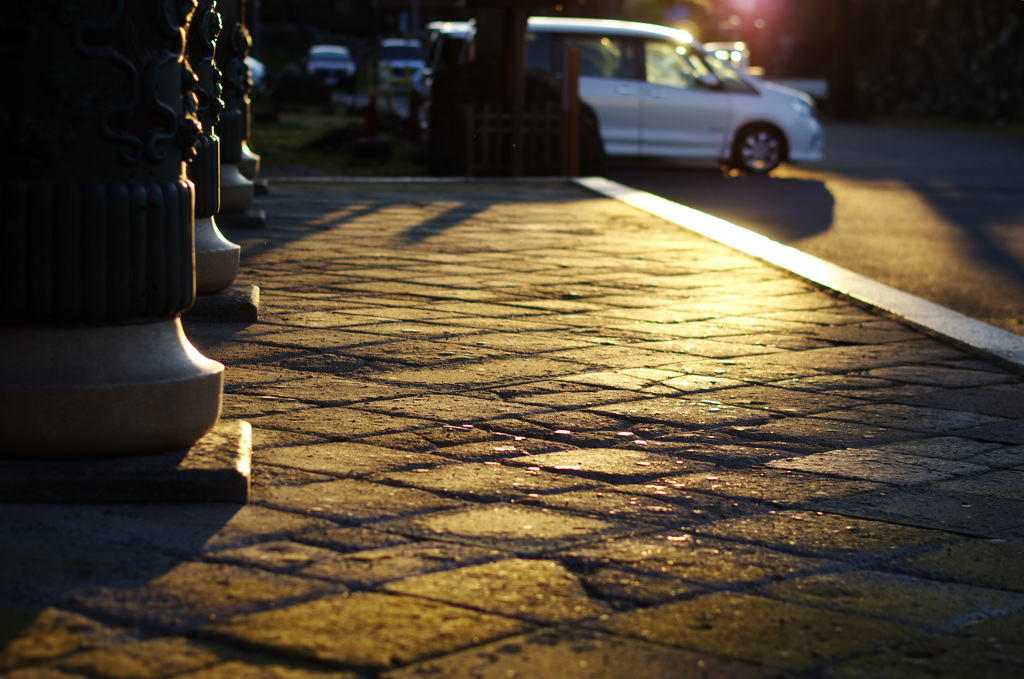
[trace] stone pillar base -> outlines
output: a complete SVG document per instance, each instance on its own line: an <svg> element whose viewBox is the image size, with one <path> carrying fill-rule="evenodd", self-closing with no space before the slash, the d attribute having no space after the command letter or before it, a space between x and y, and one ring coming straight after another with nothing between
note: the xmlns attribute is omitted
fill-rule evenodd
<svg viewBox="0 0 1024 679"><path fill-rule="evenodd" d="M40 461L0 460L0 503L68 503L91 502L111 503L196 502L224 502L245 504L248 500L251 464L251 425L241 420L222 420L206 435L187 449L151 455L103 460Z"/></svg>
<svg viewBox="0 0 1024 679"><path fill-rule="evenodd" d="M87 459L140 455L187 448L209 431L219 419L224 366L201 355L186 339L179 318L151 322L110 326L55 328L0 328L0 459Z"/></svg>
<svg viewBox="0 0 1024 679"><path fill-rule="evenodd" d="M240 257L240 247L225 238L218 229L213 217L201 217L195 219L195 238L196 294L201 295L213 294L225 289L233 283L238 272Z"/></svg>
<svg viewBox="0 0 1024 679"><path fill-rule="evenodd" d="M248 146L246 141L243 141L241 147L242 159L238 164L239 170L243 176L251 180L258 174L260 166L260 156L252 151Z"/></svg>
<svg viewBox="0 0 1024 679"><path fill-rule="evenodd" d="M255 191L253 182L248 179L240 172L238 164L222 164L220 168L220 213L241 213L250 207L253 202Z"/></svg>

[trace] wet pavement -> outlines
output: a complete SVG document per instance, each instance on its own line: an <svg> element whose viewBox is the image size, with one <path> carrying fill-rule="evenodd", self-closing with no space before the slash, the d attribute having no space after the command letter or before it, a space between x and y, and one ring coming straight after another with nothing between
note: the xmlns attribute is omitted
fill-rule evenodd
<svg viewBox="0 0 1024 679"><path fill-rule="evenodd" d="M15 679L413 677L1010 677L1024 673L1024 385L1011 365L833 293L770 264L619 201L564 183L275 182L258 201L268 228L226 234L245 248L239 283L261 287L260 320L252 323L186 321L186 333L202 353L227 365L222 418L250 423L254 450L249 504L13 504L0 506L0 678Z"/></svg>

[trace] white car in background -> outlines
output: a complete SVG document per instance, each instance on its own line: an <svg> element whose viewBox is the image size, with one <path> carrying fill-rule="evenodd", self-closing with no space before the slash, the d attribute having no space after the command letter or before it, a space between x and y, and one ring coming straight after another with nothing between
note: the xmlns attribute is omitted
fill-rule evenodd
<svg viewBox="0 0 1024 679"><path fill-rule="evenodd" d="M307 61L307 72L321 78L327 87L352 87L355 81L356 65L347 47L339 45L329 45L323 44L313 46L309 49Z"/></svg>
<svg viewBox="0 0 1024 679"><path fill-rule="evenodd" d="M380 44L377 67L378 88L384 91L408 90L412 88L413 84L420 81L425 64L422 47L420 40L391 38L382 40Z"/></svg>
<svg viewBox="0 0 1024 679"><path fill-rule="evenodd" d="M596 111L607 156L716 160L751 173L766 174L785 161L806 162L823 160L824 138L812 98L807 94L745 75L707 51L686 32L657 25L612 20L533 17L528 22L527 65L561 77L564 50L571 47L579 48L579 95Z"/></svg>

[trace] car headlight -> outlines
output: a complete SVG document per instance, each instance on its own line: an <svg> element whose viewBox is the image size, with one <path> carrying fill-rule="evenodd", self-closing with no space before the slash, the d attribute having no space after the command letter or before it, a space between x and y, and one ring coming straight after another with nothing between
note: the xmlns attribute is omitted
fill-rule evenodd
<svg viewBox="0 0 1024 679"><path fill-rule="evenodd" d="M814 106L801 99L791 99L790 104L796 113L802 117L810 119L817 117L814 108Z"/></svg>

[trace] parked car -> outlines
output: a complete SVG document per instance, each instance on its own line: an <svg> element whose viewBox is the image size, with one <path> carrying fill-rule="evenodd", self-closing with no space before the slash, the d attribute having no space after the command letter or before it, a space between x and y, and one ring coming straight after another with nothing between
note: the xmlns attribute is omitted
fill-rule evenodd
<svg viewBox="0 0 1024 679"><path fill-rule="evenodd" d="M307 63L307 72L320 77L328 87L352 88L355 82L356 66L348 48L344 46L322 44L313 46L309 49Z"/></svg>
<svg viewBox="0 0 1024 679"><path fill-rule="evenodd" d="M382 90L407 90L421 78L425 63L422 50L422 46L419 40L394 38L381 40L377 68L378 87Z"/></svg>
<svg viewBox="0 0 1024 679"><path fill-rule="evenodd" d="M656 25L614 20L532 17L528 23L527 64L561 78L564 49L578 47L580 68L579 96L596 110L606 155L716 160L752 173L768 173L784 161L806 162L823 160L824 138L812 98L801 92L747 76L708 52L686 32Z"/></svg>

